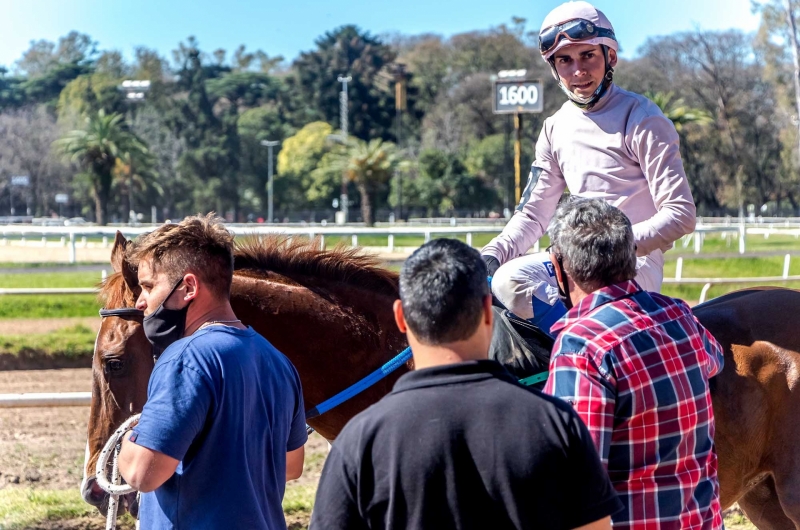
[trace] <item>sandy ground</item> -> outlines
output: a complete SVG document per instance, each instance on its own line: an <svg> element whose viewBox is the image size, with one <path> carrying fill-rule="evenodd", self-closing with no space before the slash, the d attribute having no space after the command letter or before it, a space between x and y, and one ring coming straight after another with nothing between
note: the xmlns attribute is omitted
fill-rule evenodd
<svg viewBox="0 0 800 530"><path fill-rule="evenodd" d="M102 321L98 315L91 317L76 317L45 319L0 319L0 335L20 335L40 333L46 333L73 326L82 325L87 327L95 332L99 330ZM0 381L2 381L2 376L0 376Z"/></svg>
<svg viewBox="0 0 800 530"><path fill-rule="evenodd" d="M0 409L0 488L67 489L78 489L82 476L83 464L89 408L85 407ZM60 369L56 370L38 370L0 371L0 393L91 391L91 369ZM327 451L327 443L315 433L306 446L306 466L303 477L289 484L310 484L318 481ZM73 520L44 523L41 528L53 529L104 528L104 518L98 517L81 517ZM296 516L288 518L293 528L304 528L308 521Z"/></svg>

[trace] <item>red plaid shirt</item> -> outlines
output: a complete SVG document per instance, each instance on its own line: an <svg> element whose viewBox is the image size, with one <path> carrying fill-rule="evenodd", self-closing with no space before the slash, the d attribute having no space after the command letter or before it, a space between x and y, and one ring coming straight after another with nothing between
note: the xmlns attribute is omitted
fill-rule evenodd
<svg viewBox="0 0 800 530"><path fill-rule="evenodd" d="M723 363L722 347L696 320L686 303L662 295L643 291L634 280L599 289L584 299L552 327L553 334L559 333L553 352L548 379L544 391L570 402L588 427L604 464L625 508L612 517L615 529L723 529L717 475L717 460L713 444L714 422L708 379L720 371Z"/></svg>

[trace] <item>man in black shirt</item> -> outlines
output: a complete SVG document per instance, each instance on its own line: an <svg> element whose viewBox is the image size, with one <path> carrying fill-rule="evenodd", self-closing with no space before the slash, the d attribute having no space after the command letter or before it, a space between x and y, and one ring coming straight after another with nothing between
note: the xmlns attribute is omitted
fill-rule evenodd
<svg viewBox="0 0 800 530"><path fill-rule="evenodd" d="M334 443L322 473L311 523L312 530L353 529L610 529L610 515L622 507L603 468L587 430L569 404L520 386L500 365L487 359L492 333L491 295L486 280L487 270L477 251L455 240L441 239L426 243L405 262L400 277L400 298L394 306L397 325L407 336L413 352L416 370L401 377L389 395L351 420Z"/></svg>

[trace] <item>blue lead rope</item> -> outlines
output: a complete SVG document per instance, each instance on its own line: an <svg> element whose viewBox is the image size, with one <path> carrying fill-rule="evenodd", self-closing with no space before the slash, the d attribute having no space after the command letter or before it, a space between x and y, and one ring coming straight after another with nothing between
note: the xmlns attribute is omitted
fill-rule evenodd
<svg viewBox="0 0 800 530"><path fill-rule="evenodd" d="M351 386L319 404L305 413L306 420L316 417L332 409L370 387L390 374L411 359L412 355L411 348L408 347L378 369L366 377Z"/></svg>

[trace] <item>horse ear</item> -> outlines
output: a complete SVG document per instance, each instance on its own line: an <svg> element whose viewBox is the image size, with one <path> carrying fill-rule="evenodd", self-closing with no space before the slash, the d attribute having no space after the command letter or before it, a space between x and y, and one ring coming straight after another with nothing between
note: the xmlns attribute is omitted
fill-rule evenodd
<svg viewBox="0 0 800 530"><path fill-rule="evenodd" d="M138 285L138 278L136 269L132 267L126 258L126 249L129 241L117 230L111 256L111 261L112 267L115 272L121 272L126 283L131 290L136 292Z"/></svg>
<svg viewBox="0 0 800 530"><path fill-rule="evenodd" d="M111 263L112 267L115 272L121 272L123 268L123 263L125 263L125 251L127 246L128 240L124 237L120 231L116 231L115 239L111 254Z"/></svg>

